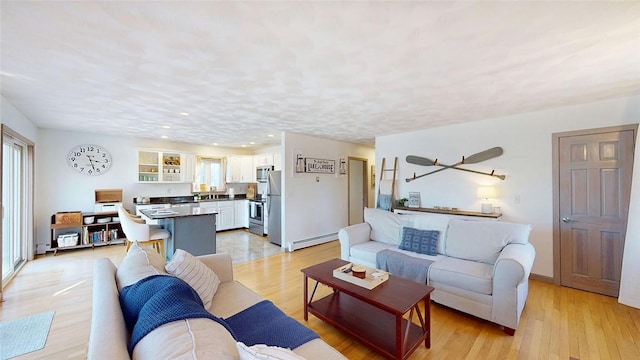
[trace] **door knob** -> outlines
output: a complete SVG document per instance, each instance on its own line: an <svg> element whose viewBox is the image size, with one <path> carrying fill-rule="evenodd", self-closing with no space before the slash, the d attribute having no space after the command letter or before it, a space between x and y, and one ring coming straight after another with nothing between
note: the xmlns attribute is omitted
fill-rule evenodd
<svg viewBox="0 0 640 360"><path fill-rule="evenodd" d="M563 217L561 220L566 223L569 223L575 221L572 219L567 217Z"/></svg>

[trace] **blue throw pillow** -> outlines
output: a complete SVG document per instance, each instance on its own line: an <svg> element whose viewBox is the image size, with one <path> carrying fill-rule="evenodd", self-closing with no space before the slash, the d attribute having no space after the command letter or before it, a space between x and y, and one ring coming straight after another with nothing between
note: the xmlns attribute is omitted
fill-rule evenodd
<svg viewBox="0 0 640 360"><path fill-rule="evenodd" d="M378 194L378 205L377 207L383 210L390 210L391 202L391 195L387 194Z"/></svg>
<svg viewBox="0 0 640 360"><path fill-rule="evenodd" d="M437 253L437 246L440 232L436 230L421 230L409 227L404 227L402 231L402 238L399 247L401 249L423 254L435 256Z"/></svg>

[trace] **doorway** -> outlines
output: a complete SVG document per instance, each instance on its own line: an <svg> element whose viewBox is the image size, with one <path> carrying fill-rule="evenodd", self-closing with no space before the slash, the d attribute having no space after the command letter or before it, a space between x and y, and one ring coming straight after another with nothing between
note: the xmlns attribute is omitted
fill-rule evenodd
<svg viewBox="0 0 640 360"><path fill-rule="evenodd" d="M368 206L367 177L367 164L368 160L364 158L348 157L348 204L349 220L348 224L351 225L364 222L363 215L364 208Z"/></svg>
<svg viewBox="0 0 640 360"><path fill-rule="evenodd" d="M33 208L32 204L33 194L33 143L18 134L3 124L1 130L2 147L1 154L1 161L2 175L0 180L2 211L1 234L2 234L1 249L2 256L0 262L2 269L2 282L3 286L11 279L29 256L29 251L33 252Z"/></svg>
<svg viewBox="0 0 640 360"><path fill-rule="evenodd" d="M560 285L616 297L619 292L621 269L628 213L632 174L634 147L637 125L617 127L553 134L554 172L554 282Z"/></svg>

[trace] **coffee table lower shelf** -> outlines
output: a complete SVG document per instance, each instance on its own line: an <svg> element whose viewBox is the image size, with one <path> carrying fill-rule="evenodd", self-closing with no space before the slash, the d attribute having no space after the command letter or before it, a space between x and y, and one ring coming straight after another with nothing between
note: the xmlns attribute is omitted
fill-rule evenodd
<svg viewBox="0 0 640 360"><path fill-rule="evenodd" d="M423 328L403 318L397 318L392 314L339 291L334 291L332 294L308 304L308 311L315 316L348 334L385 356L392 359L408 357L420 344L424 343L428 335ZM410 327L406 338L402 337L408 323ZM404 347L400 342L405 341ZM395 333L389 329L396 329ZM399 357L399 353L405 355Z"/></svg>

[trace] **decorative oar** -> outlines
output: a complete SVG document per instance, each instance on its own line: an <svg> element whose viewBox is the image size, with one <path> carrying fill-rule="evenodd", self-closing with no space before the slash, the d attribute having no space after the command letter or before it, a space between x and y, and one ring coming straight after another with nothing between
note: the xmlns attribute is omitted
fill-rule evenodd
<svg viewBox="0 0 640 360"><path fill-rule="evenodd" d="M448 169L452 169L474 173L497 177L502 180L505 180L505 175L494 174L494 171L487 173L458 167L459 165L466 164L473 164L488 160L499 156L503 154L503 149L500 147L496 147L471 155L468 157L463 157L461 161L453 165L447 165L438 163L437 158L435 161L427 158L410 155L406 157L406 161L409 163L425 166L432 166L437 165L442 167L442 168L417 176L405 179L408 182L435 173Z"/></svg>

